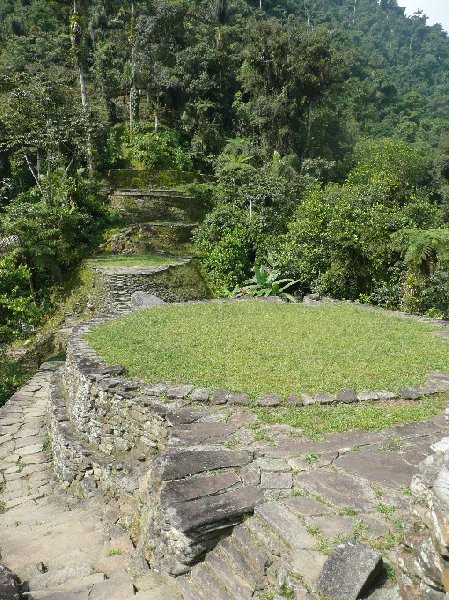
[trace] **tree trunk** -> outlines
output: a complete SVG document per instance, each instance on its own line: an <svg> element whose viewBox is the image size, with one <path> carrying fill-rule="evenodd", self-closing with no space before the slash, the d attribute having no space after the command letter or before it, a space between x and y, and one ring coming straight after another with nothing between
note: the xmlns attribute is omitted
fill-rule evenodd
<svg viewBox="0 0 449 600"><path fill-rule="evenodd" d="M84 69L82 62L79 58L78 60L78 64L80 85L81 99L83 111L85 116L87 125L88 115L88 107L86 85L86 81ZM92 140L90 131L88 130L87 134L86 143L86 149L88 169L90 175L94 174L93 173L93 155Z"/></svg>

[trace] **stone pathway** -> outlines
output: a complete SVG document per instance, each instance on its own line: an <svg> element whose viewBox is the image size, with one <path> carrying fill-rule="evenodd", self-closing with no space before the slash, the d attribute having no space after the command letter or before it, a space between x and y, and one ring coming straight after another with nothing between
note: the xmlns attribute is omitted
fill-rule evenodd
<svg viewBox="0 0 449 600"><path fill-rule="evenodd" d="M382 554L386 566L383 582L368 597L373 600L391 600L400 598L394 579L396 555L409 514L410 484L420 462L432 452L431 446L449 434L442 415L429 421L394 427L377 432L355 431L326 435L318 442L294 436L294 430L288 427L272 426L258 426L256 436L252 427L253 415L248 411L236 411L231 414L225 409L217 409L215 416L225 418L227 428L232 428L232 447L252 448L258 457L250 466L245 478L252 485L258 485L264 490L266 502L256 507L254 515L235 528L232 535L221 542L187 575L176 580L186 600L205 600L211 596L223 600L243 600L253 598L293 598L300 600L319 598L316 582L328 554L337 545L346 540L356 540L372 546ZM204 423L192 424L189 434L193 437L198 427L198 443L204 435ZM229 445L231 438L224 436L222 443ZM276 596L266 596L267 591L277 592Z"/></svg>
<svg viewBox="0 0 449 600"><path fill-rule="evenodd" d="M134 555L134 548L128 535L121 526L108 524L107 507L90 500L81 501L59 492L53 481L51 455L47 433L47 411L49 384L52 372L61 363L47 363L0 411L0 527L1 533L0 542L1 560L22 582L23 597L38 600L127 600L131 598L142 600L176 600L177 594L165 580L145 571L146 567Z"/></svg>

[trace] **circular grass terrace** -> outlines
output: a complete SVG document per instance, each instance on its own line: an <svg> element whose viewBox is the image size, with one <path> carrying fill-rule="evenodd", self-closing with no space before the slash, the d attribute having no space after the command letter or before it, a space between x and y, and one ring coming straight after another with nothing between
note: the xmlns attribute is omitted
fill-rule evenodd
<svg viewBox="0 0 449 600"><path fill-rule="evenodd" d="M94 327L89 335L90 344L106 362L123 364L130 376L140 376L150 382L167 381L248 393L253 397L270 391L283 397L295 393L335 392L347 388L362 390L395 390L400 387L424 384L431 370L449 370L449 343L434 334L436 327L413 319L403 319L386 312L367 310L352 304L332 303L311 307L307 305L247 301L226 303L199 303L159 306L125 316Z"/></svg>

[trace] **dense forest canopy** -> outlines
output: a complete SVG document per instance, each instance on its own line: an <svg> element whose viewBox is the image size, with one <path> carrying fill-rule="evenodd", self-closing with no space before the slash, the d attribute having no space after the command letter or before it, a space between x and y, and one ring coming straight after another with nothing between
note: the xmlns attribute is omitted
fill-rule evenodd
<svg viewBox="0 0 449 600"><path fill-rule="evenodd" d="M217 294L229 293L248 277L254 264L274 264L285 276L295 278L297 293L312 291L440 316L449 314L449 118L449 38L439 25L428 27L423 12L407 18L396 0L0 0L0 343L15 339L25 324L38 322L51 303L51 290L69 275L109 223L100 190L110 168L132 167L206 174L213 185L198 183L196 192L211 196L211 211L196 235L196 244Z"/></svg>

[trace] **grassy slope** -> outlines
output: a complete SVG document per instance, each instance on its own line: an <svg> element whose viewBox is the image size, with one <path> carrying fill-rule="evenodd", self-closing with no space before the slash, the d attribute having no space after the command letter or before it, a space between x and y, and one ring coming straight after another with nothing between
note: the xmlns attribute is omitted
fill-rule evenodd
<svg viewBox="0 0 449 600"><path fill-rule="evenodd" d="M227 304L219 303L162 307L141 312L98 326L90 336L93 345L107 361L124 364L130 375L141 375L151 381L166 380L247 392L254 396L269 391L286 395L293 392L335 391L347 387L358 389L395 389L400 386L423 383L429 369L449 369L448 342L433 335L434 326L410 320L404 320L384 313L362 310L354 306L342 304L328 305L312 308L302 305L270 304L253 302Z"/></svg>

